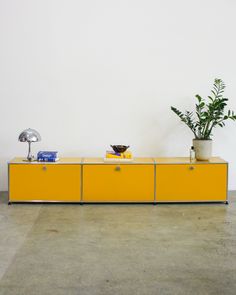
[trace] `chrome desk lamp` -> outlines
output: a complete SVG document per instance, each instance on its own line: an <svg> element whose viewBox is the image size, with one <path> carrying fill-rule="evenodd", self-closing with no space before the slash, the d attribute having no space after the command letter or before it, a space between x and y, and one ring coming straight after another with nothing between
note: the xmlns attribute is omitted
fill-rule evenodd
<svg viewBox="0 0 236 295"><path fill-rule="evenodd" d="M29 129L24 130L19 136L18 140L21 142L28 142L28 151L27 160L23 160L26 161L30 161L28 162L34 161L34 157L31 152L31 144L32 142L36 142L41 141L41 137L39 133L36 130L28 128Z"/></svg>

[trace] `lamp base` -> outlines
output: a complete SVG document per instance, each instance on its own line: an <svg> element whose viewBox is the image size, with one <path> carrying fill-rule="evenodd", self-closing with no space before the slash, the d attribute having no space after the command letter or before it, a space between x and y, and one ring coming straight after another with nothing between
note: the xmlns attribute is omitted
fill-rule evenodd
<svg viewBox="0 0 236 295"><path fill-rule="evenodd" d="M38 161L33 157L35 156L30 156L32 157L28 157L25 159L22 160L25 162L33 162Z"/></svg>

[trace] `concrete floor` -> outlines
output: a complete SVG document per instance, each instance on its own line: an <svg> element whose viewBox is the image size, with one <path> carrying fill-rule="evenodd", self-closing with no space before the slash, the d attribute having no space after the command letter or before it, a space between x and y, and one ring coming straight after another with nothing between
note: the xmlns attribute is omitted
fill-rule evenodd
<svg viewBox="0 0 236 295"><path fill-rule="evenodd" d="M0 295L66 294L71 295L117 295L148 295L185 294L218 295L236 294L236 197L230 196L230 205L216 204L188 205L83 205L7 205L7 193L2 193L0 199Z"/></svg>

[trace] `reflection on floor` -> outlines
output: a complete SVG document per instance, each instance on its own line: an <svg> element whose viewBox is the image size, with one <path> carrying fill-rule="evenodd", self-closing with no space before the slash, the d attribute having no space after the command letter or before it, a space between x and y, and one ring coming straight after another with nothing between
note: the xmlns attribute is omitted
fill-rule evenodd
<svg viewBox="0 0 236 295"><path fill-rule="evenodd" d="M97 295L116 294L127 295L152 294L159 295L172 294L176 295L181 294L215 294L236 294L236 202L235 193L230 197L230 205L218 204L172 205L78 205L7 205L7 193L2 193L0 197L0 295L50 294L87 295Z"/></svg>

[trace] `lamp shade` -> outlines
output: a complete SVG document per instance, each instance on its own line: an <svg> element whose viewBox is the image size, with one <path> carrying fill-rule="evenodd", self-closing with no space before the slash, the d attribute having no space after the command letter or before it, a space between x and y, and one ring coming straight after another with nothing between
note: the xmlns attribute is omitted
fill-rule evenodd
<svg viewBox="0 0 236 295"><path fill-rule="evenodd" d="M41 137L39 133L36 130L29 128L25 130L19 135L18 141L19 140L21 142L36 142L41 141Z"/></svg>

